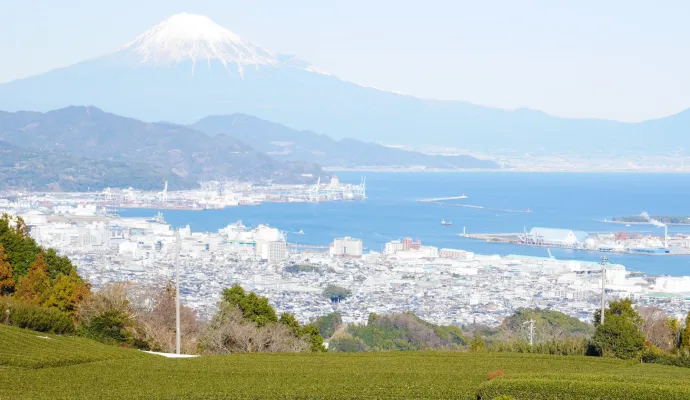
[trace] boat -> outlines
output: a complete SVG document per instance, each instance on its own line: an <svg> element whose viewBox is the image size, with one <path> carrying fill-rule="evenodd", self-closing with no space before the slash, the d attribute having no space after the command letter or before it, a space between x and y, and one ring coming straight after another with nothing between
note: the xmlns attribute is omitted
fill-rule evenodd
<svg viewBox="0 0 690 400"><path fill-rule="evenodd" d="M441 225L446 226L451 226L453 222L449 221L442 220L441 223Z"/></svg>
<svg viewBox="0 0 690 400"><path fill-rule="evenodd" d="M147 222L163 224L167 224L166 223L161 212L158 212L155 216L147 220Z"/></svg>
<svg viewBox="0 0 690 400"><path fill-rule="evenodd" d="M303 235L304 233L304 232L301 228L300 231L296 232L296 234L298 234Z"/></svg>

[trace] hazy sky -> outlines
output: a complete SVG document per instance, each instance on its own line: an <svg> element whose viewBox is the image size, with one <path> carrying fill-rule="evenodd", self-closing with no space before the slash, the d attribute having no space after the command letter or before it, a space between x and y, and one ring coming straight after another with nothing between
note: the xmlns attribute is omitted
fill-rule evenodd
<svg viewBox="0 0 690 400"><path fill-rule="evenodd" d="M561 116L605 118L634 121L669 115L690 108L690 1L684 0L543 0L466 1L458 0L310 0L184 0L26 0L0 0L0 82L10 81L113 51L155 24L178 12L202 13L255 44L278 53L292 53L341 78L359 83L428 98L459 100L504 108L528 107Z"/></svg>

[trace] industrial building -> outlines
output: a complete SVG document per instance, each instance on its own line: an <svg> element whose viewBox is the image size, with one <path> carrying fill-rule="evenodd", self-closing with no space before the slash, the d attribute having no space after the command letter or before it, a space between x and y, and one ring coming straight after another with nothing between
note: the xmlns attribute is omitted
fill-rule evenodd
<svg viewBox="0 0 690 400"><path fill-rule="evenodd" d="M584 245L588 237L587 233L583 231L578 231L566 229L557 229L551 228L533 227L529 233L524 235L523 240L526 244L543 245L549 245L567 247L579 247Z"/></svg>
<svg viewBox="0 0 690 400"><path fill-rule="evenodd" d="M401 251L418 250L421 248L421 240L413 241L412 238L407 237L401 240L396 240L386 243L384 253L388 255L392 255L397 253Z"/></svg>
<svg viewBox="0 0 690 400"><path fill-rule="evenodd" d="M358 258L362 256L363 250L362 240L349 237L344 237L346 238L335 239L333 243L331 244L329 252L331 257L343 257L341 256L350 257L356 257Z"/></svg>

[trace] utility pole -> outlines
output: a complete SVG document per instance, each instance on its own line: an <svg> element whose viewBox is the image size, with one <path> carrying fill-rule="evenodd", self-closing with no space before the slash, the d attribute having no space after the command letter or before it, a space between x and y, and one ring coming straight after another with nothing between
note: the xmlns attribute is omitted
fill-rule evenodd
<svg viewBox="0 0 690 400"><path fill-rule="evenodd" d="M602 284L601 301L600 324L603 325L605 318L605 305L606 301L605 296L606 271L606 266L608 262L608 258L606 256L602 256L602 262L601 260L602 270Z"/></svg>
<svg viewBox="0 0 690 400"><path fill-rule="evenodd" d="M179 229L176 229L176 257L175 261L176 279L175 277L176 283L176 354L180 354L181 341L180 324L180 281L179 274L180 252L180 236Z"/></svg>
<svg viewBox="0 0 690 400"><path fill-rule="evenodd" d="M533 346L534 338L534 325L536 321L532 319L522 324L530 324L529 339L529 342L531 348Z"/></svg>

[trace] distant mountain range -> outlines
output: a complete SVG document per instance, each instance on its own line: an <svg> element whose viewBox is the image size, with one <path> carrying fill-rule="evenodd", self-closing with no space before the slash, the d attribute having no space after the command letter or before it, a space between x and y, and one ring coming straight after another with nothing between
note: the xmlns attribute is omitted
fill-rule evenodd
<svg viewBox="0 0 690 400"><path fill-rule="evenodd" d="M635 124L601 120L559 118L528 109L504 110L453 101L426 100L343 81L293 56L276 54L252 44L202 16L181 13L155 26L114 53L35 76L0 85L0 109L46 111L71 105L95 105L116 113L149 121L163 120L187 124L209 115L246 114L283 124L294 129L323 133L337 139L347 138L390 144L451 146L481 151L511 150L517 152L637 154L662 153L690 147L690 110L670 117Z"/></svg>
<svg viewBox="0 0 690 400"><path fill-rule="evenodd" d="M386 166L458 169L477 168L487 169L498 168L497 163L468 156L432 156L354 140L336 140L310 132L297 132L286 127L246 115L235 115L207 117L188 127L167 123L149 123L105 112L98 108L72 106L48 112L0 112L0 187L19 187L32 189L76 191L109 187L135 187L139 189L160 188L166 180L172 189L196 187L199 180L220 179L226 178L257 182L294 183L313 183L319 178L326 179L331 176L319 166L341 167Z"/></svg>
<svg viewBox="0 0 690 400"><path fill-rule="evenodd" d="M160 187L167 179L172 187L194 187L200 179L232 178L250 181L267 181L289 183L310 183L321 177L328 178L318 165L298 162L280 162L227 135L209 136L193 129L167 123L148 123L108 113L93 107L68 107L46 113L28 112L0 113L0 141L6 142L4 150L8 156L4 156L2 167L10 168L13 163L27 168L17 168L15 177L6 172L5 186L10 182L24 182L39 186L59 185L63 189L74 185L111 186L136 186L142 189Z"/></svg>
<svg viewBox="0 0 690 400"><path fill-rule="evenodd" d="M158 188L163 180L167 180L173 186L184 186L183 180L176 175L160 168L155 168L143 162L125 162L105 160L95 160L83 157L76 157L65 153L25 149L0 140L0 188L19 188L29 190L54 191L77 191L100 190L106 187L131 187L150 189Z"/></svg>
<svg viewBox="0 0 690 400"><path fill-rule="evenodd" d="M241 114L221 116L209 116L189 126L192 128L213 135L224 134L247 143L254 148L279 160L311 162L328 167L344 167L348 168L365 167L418 167L449 169L469 169L473 168L490 169L499 168L495 162L464 155L451 156L431 155L387 147L377 144L350 139L335 140L327 136L307 131L296 131L282 125Z"/></svg>

